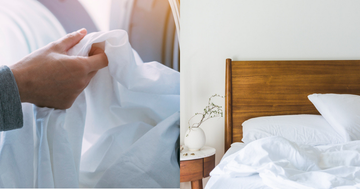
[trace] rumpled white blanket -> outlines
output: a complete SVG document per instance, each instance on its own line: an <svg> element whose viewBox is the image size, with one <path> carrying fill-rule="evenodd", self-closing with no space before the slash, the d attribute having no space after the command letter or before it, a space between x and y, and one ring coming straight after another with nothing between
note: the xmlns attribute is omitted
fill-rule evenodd
<svg viewBox="0 0 360 189"><path fill-rule="evenodd" d="M179 187L179 168L175 148L179 133L179 73L156 62L144 63L130 45L125 31L116 31L93 33L86 36L81 42L68 52L69 55L80 56L86 56L93 43L105 42L105 51L109 60L109 67L99 70L84 92L80 94L71 108L67 110L57 110L49 108L40 108L23 102L24 122L24 128L1 133L0 154L0 187ZM27 54L62 36L64 32L61 26L49 11L35 0L0 0L0 34L1 64L11 65Z"/></svg>
<svg viewBox="0 0 360 189"><path fill-rule="evenodd" d="M356 188L360 187L360 141L353 141L348 143L315 147L307 145L298 145L281 137L269 137L254 141L248 144L241 150L223 159L217 167L211 172L211 176L221 176L234 178L239 177L244 177L259 174L263 182L269 187L281 189L297 188L301 189L312 188L320 189L331 188Z"/></svg>

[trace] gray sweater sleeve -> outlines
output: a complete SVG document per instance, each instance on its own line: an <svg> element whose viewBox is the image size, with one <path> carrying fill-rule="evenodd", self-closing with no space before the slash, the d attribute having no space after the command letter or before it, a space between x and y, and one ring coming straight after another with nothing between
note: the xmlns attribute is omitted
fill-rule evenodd
<svg viewBox="0 0 360 189"><path fill-rule="evenodd" d="M20 128L23 126L23 116L21 102L19 93L17 85L15 79L11 70L6 66L0 66L0 131L5 131Z"/></svg>

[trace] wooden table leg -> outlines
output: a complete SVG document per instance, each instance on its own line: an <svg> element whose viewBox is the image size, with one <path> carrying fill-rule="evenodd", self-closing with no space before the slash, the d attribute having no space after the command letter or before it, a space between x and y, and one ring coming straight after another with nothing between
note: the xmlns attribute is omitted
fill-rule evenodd
<svg viewBox="0 0 360 189"><path fill-rule="evenodd" d="M202 179L195 181L191 181L191 188L194 189L203 189Z"/></svg>

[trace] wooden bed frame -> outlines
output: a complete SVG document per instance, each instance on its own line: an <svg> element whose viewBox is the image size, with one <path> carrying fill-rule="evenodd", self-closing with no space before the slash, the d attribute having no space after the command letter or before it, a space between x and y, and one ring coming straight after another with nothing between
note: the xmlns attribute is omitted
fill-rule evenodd
<svg viewBox="0 0 360 189"><path fill-rule="evenodd" d="M254 117L275 115L298 114L319 114L307 97L309 94L318 93L360 94L360 60L334 60L300 61L233 61L227 58L226 62L225 117L225 150L227 150L233 142L240 142L242 138L242 123L246 120Z"/></svg>

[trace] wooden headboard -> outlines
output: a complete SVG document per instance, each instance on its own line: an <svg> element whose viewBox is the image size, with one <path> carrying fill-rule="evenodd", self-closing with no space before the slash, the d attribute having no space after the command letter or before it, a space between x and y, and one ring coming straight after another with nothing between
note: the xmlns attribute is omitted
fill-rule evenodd
<svg viewBox="0 0 360 189"><path fill-rule="evenodd" d="M360 94L360 60L334 60L300 61L233 61L227 58L226 62L225 121L225 150L227 150L233 142L240 142L242 138L242 123L246 120L254 117L275 115L298 114L319 114L307 97L309 94L318 93Z"/></svg>

